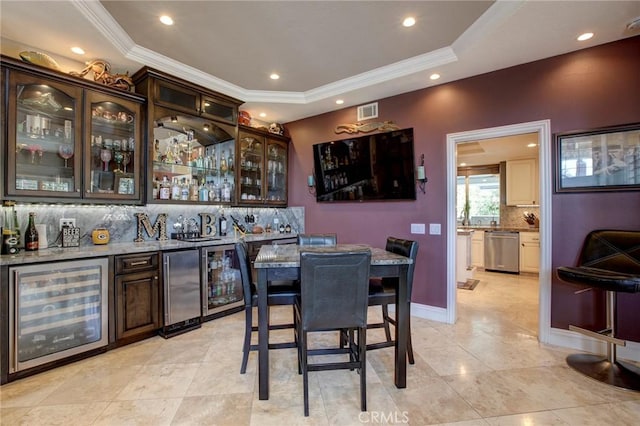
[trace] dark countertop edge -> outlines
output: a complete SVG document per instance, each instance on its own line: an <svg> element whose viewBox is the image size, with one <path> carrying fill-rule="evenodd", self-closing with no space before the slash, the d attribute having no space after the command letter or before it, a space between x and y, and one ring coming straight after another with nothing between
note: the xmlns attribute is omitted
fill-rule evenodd
<svg viewBox="0 0 640 426"><path fill-rule="evenodd" d="M53 247L32 252L26 252L22 250L18 255L0 255L0 266L9 265L17 265L79 259L131 254L156 251L164 251L233 244L242 239L234 237L223 237L219 240L215 240L195 242L185 242L177 240L168 240L164 241L150 240L142 242L115 242L104 245L85 245L78 247ZM247 235L242 238L248 242L262 241L297 238L297 234L266 233Z"/></svg>

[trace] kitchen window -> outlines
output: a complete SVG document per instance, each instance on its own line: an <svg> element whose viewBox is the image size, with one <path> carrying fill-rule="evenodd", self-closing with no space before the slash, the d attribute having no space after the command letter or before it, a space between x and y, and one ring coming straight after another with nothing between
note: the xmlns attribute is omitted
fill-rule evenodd
<svg viewBox="0 0 640 426"><path fill-rule="evenodd" d="M469 221L468 225L489 225L494 221L499 224L500 214L500 178L498 165L494 166L467 167L458 169L457 186L457 201L456 208L458 220L461 223L466 217ZM465 207L468 206L468 218L466 216Z"/></svg>

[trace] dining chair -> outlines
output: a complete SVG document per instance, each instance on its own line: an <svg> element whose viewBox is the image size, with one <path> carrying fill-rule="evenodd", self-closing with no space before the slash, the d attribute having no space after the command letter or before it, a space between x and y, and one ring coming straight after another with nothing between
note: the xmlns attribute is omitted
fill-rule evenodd
<svg viewBox="0 0 640 426"><path fill-rule="evenodd" d="M394 305L396 302L396 295L398 283L398 278L386 278L372 277L369 283L369 287L368 306L376 306L380 305L382 310L382 321L368 324L367 328L371 329L380 328L384 328L386 341L368 344L367 349L370 350L395 346L395 340L391 337L390 324L396 326L396 320L389 315L388 305ZM418 242L410 240L388 237L385 249L389 251L412 259L414 261L408 266L407 281L407 298L408 310L410 306L414 271L418 249ZM409 314L407 349L408 360L411 365L415 363L412 345L410 322L410 316Z"/></svg>
<svg viewBox="0 0 640 426"><path fill-rule="evenodd" d="M342 369L359 370L360 378L361 411L366 411L366 353L367 305L371 254L368 250L327 252L301 251L300 258L301 292L295 306L296 320L297 324L298 358L299 371L303 376L304 415L309 416L308 372ZM347 330L348 342L347 347L321 348L309 349L308 333ZM309 356L349 354L349 361L323 362L309 362ZM353 338L357 331L357 342Z"/></svg>
<svg viewBox="0 0 640 426"><path fill-rule="evenodd" d="M245 374L248 361L249 352L258 350L258 344L251 344L251 336L253 331L258 331L258 327L253 325L253 308L258 306L258 301L257 288L253 280L251 270L251 263L248 255L247 242L242 241L235 243L235 249L238 257L241 280L243 287L245 311L245 330L243 348L243 355L240 374ZM267 292L268 306L285 305L294 305L297 297L300 293L299 288L299 283L296 281L287 284L283 282L273 286L269 286ZM269 330L294 329L294 342L270 343L268 349L274 349L293 348L297 346L295 339L295 314L293 323L272 325L268 320Z"/></svg>
<svg viewBox="0 0 640 426"><path fill-rule="evenodd" d="M327 233L323 234L315 233L311 233L307 234L298 234L298 245L303 246L331 246L337 244L337 235L334 233Z"/></svg>

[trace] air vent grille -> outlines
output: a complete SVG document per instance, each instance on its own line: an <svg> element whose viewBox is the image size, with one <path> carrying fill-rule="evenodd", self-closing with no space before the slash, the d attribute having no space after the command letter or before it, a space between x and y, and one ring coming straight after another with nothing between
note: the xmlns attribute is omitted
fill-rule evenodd
<svg viewBox="0 0 640 426"><path fill-rule="evenodd" d="M378 117L378 102L362 105L357 107L357 120L360 121L366 120Z"/></svg>

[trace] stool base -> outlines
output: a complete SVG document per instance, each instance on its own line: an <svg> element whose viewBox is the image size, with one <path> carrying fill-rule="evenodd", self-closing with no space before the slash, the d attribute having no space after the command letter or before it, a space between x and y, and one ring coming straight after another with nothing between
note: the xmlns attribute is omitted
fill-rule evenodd
<svg viewBox="0 0 640 426"><path fill-rule="evenodd" d="M619 361L611 362L604 356L589 354L571 354L566 359L567 363L570 367L579 372L598 381L617 387L636 391L640 391L640 369L630 364Z"/></svg>

